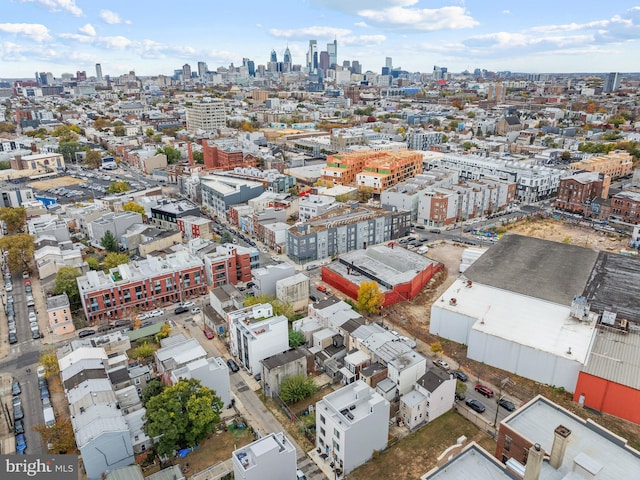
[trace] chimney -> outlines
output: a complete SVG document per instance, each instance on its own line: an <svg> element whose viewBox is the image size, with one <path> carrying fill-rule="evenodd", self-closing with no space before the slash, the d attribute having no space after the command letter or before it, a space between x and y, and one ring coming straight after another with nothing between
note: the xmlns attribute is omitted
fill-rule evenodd
<svg viewBox="0 0 640 480"><path fill-rule="evenodd" d="M545 452L541 448L540 444L537 443L530 447L525 468L525 472L523 480L539 480L543 459Z"/></svg>
<svg viewBox="0 0 640 480"><path fill-rule="evenodd" d="M192 146L191 142L187 142L188 160L189 165L193 165L194 163L193 155L192 150Z"/></svg>
<svg viewBox="0 0 640 480"><path fill-rule="evenodd" d="M566 448L571 431L567 428L561 425L559 425L554 431L554 438L549 463L554 469L558 469L562 465Z"/></svg>

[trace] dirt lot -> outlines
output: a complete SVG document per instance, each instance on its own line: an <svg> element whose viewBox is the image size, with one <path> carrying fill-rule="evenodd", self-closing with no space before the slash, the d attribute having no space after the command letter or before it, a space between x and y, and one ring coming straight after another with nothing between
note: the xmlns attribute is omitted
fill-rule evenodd
<svg viewBox="0 0 640 480"><path fill-rule="evenodd" d="M79 184L84 182L87 180L74 178L67 176L62 176L64 177L53 178L41 180L29 183L29 186L33 188L41 191L45 191L52 188L60 188Z"/></svg>
<svg viewBox="0 0 640 480"><path fill-rule="evenodd" d="M495 451L495 441L455 411L451 411L407 436L361 467L349 474L349 478L357 480L382 479L417 479L436 465L437 458L448 447L455 444L457 438L463 435L467 437L469 441L476 441L491 453Z"/></svg>

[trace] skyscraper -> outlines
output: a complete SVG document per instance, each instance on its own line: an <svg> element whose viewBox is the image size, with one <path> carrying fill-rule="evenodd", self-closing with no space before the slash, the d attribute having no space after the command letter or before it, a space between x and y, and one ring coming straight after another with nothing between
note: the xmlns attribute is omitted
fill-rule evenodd
<svg viewBox="0 0 640 480"><path fill-rule="evenodd" d="M103 80L103 76L102 71L101 64L97 63L95 66L96 72L96 77L98 81L102 81Z"/></svg>
<svg viewBox="0 0 640 480"><path fill-rule="evenodd" d="M327 50L329 58L329 67L334 68L334 70L337 65L337 41L335 38L332 43L328 43L327 46Z"/></svg>
<svg viewBox="0 0 640 480"><path fill-rule="evenodd" d="M620 77L618 72L612 72L605 77L603 89L604 92L613 92L617 90L620 86Z"/></svg>
<svg viewBox="0 0 640 480"><path fill-rule="evenodd" d="M306 59L307 63L307 67L311 73L312 72L317 69L318 65L318 61L317 40L309 40L309 48Z"/></svg>
<svg viewBox="0 0 640 480"><path fill-rule="evenodd" d="M205 77L208 70L208 67L206 63L204 62L198 62L198 76L202 78L203 77Z"/></svg>
<svg viewBox="0 0 640 480"><path fill-rule="evenodd" d="M386 57L385 60L385 67L389 69L389 71L392 70L392 57Z"/></svg>
<svg viewBox="0 0 640 480"><path fill-rule="evenodd" d="M270 55L270 62L277 62L277 54L275 50L273 48Z"/></svg>
<svg viewBox="0 0 640 480"><path fill-rule="evenodd" d="M187 80L191 78L191 68L189 64L184 64L182 68L182 73L184 81L185 80Z"/></svg>
<svg viewBox="0 0 640 480"><path fill-rule="evenodd" d="M290 51L288 47L288 45L284 53L283 59L283 63L289 65L289 71L292 64L292 60Z"/></svg>
<svg viewBox="0 0 640 480"><path fill-rule="evenodd" d="M330 56L328 52L326 51L321 51L319 57L319 69L325 71L329 69L330 67Z"/></svg>

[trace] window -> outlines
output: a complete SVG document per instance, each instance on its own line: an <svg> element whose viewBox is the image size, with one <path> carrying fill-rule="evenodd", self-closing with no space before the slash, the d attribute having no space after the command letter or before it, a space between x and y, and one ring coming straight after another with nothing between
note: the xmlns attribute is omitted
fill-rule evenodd
<svg viewBox="0 0 640 480"><path fill-rule="evenodd" d="M321 423L325 424L325 417L321 415L320 417Z"/></svg>
<svg viewBox="0 0 640 480"><path fill-rule="evenodd" d="M320 431L321 436L325 436L326 434L325 429L324 431L324 427L323 429L321 426Z"/></svg>
<svg viewBox="0 0 640 480"><path fill-rule="evenodd" d="M139 377L137 379L136 377L134 381L135 385L140 385L141 383L141 381Z"/></svg>
<svg viewBox="0 0 640 480"><path fill-rule="evenodd" d="M339 439L340 437L340 433L335 427L334 429L334 436Z"/></svg>
<svg viewBox="0 0 640 480"><path fill-rule="evenodd" d="M512 438L508 436L505 436L504 449L506 451L510 451L511 444L512 440Z"/></svg>

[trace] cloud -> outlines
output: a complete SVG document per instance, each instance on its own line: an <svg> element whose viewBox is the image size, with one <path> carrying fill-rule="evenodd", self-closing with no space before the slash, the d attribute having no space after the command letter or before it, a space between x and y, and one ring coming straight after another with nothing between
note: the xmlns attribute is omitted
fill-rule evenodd
<svg viewBox="0 0 640 480"><path fill-rule="evenodd" d="M378 10L372 9L365 9L357 12L358 15L365 18L371 23L375 23L379 27L385 27L426 31L431 31L470 28L479 24L473 17L469 16L463 7L451 6L434 9L405 8L404 6L394 6Z"/></svg>
<svg viewBox="0 0 640 480"><path fill-rule="evenodd" d="M348 13L354 14L364 9L381 10L393 7L406 7L414 5L418 3L418 0L336 0L313 0L313 3L325 8L328 8Z"/></svg>
<svg viewBox="0 0 640 480"><path fill-rule="evenodd" d="M83 26L78 29L80 32L85 34L89 36L96 36L96 34L97 34L95 29L91 24L87 23L87 24Z"/></svg>
<svg viewBox="0 0 640 480"><path fill-rule="evenodd" d="M47 27L41 24L13 23L0 23L0 32L12 33L12 34L24 36L32 39L38 42L42 42L51 40L51 36Z"/></svg>
<svg viewBox="0 0 640 480"><path fill-rule="evenodd" d="M362 21L358 22L357 21L354 25L361 28L369 28L369 26L366 22Z"/></svg>
<svg viewBox="0 0 640 480"><path fill-rule="evenodd" d="M21 2L26 3L35 3L41 5L45 7L50 11L55 12L62 11L66 11L71 14L75 16L82 16L84 11L76 5L75 0L20 0Z"/></svg>
<svg viewBox="0 0 640 480"><path fill-rule="evenodd" d="M11 42L2 42L0 45L0 60L15 62L21 62L32 61L35 59L41 61L49 61L58 57L58 52L54 49L42 48L42 46L29 46L22 43L19 44Z"/></svg>
<svg viewBox="0 0 640 480"><path fill-rule="evenodd" d="M503 9L502 14L506 15L510 15L511 13L511 11L507 9L505 10L504 11Z"/></svg>
<svg viewBox="0 0 640 480"><path fill-rule="evenodd" d="M111 24L120 24L123 23L128 24L132 23L128 20L123 20L119 14L110 10L105 9L101 10L99 15L102 20L106 23Z"/></svg>
<svg viewBox="0 0 640 480"><path fill-rule="evenodd" d="M380 34L378 35L367 35L345 36L340 38L340 44L343 46L357 46L361 47L366 46L374 46L382 44L386 40L386 36Z"/></svg>
<svg viewBox="0 0 640 480"><path fill-rule="evenodd" d="M332 27L320 26L313 26L297 29L270 29L269 33L275 37L280 38L285 38L289 39L294 38L307 39L310 37L339 37L347 35L351 33L351 30Z"/></svg>

